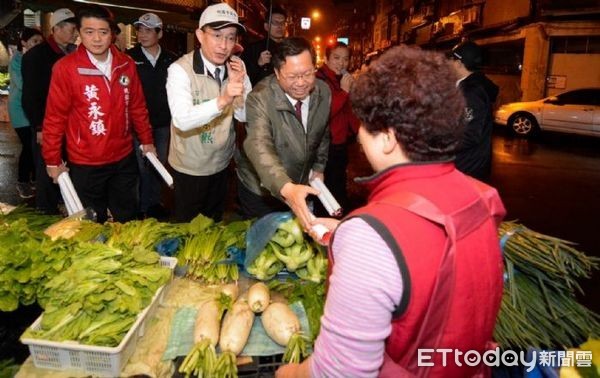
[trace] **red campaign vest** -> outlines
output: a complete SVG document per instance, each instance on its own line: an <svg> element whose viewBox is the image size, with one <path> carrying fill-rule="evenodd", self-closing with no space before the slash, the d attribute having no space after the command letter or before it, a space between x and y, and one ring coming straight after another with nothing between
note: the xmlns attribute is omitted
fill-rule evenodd
<svg viewBox="0 0 600 378"><path fill-rule="evenodd" d="M497 227L506 212L495 189L470 178L459 180L465 187L453 187L435 191L428 190L428 197L405 191L406 185L400 184L398 190L385 190L370 198L366 206L353 212L349 217L359 217L371 225L383 238L395 254L403 280L404 292L392 319L392 331L386 342L386 351L379 377L456 377L489 376L489 370L481 366L469 367L461 360L462 366L455 365L453 354L449 354L446 366L442 366L442 354L428 353L433 367L418 367L418 348L440 349L447 348L463 351L476 350L482 353L489 348L502 295L502 259L497 236ZM459 191L460 202L449 204L447 197L451 191ZM334 264L330 250L330 267ZM455 170L447 176L460 174ZM437 182L443 188L443 178ZM457 184L454 176L452 183Z"/></svg>

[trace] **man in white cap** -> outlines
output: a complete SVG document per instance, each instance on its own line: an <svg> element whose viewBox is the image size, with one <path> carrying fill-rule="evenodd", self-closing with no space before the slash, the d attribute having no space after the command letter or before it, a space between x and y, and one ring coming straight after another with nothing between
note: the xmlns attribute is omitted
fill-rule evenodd
<svg viewBox="0 0 600 378"><path fill-rule="evenodd" d="M166 93L167 69L177 58L173 53L161 47L159 43L163 35L163 23L159 16L153 13L145 13L134 22L137 33L138 43L132 48L126 51L135 61L139 77L141 81L153 131L154 141L158 157L162 164L166 163L169 143L171 117ZM140 216L147 217L163 218L168 214L160 202L161 186L162 181L155 170L147 164L147 160L142 155L136 138L136 150L140 172Z"/></svg>
<svg viewBox="0 0 600 378"><path fill-rule="evenodd" d="M42 124L44 118L52 71L55 62L75 49L74 43L77 37L75 13L66 8L61 8L52 13L50 20L52 34L42 43L31 49L23 56L22 65L23 86L22 105L28 120L34 129L33 132L37 133L37 142L34 146L34 161L36 165L36 209L46 213L58 213L58 203L60 195L58 186L53 183L47 175L44 161L41 157L40 146L42 138Z"/></svg>
<svg viewBox="0 0 600 378"><path fill-rule="evenodd" d="M237 12L225 3L218 3L207 7L201 15L196 35L201 45L200 49L187 53L168 68L167 88L168 100L172 116L170 145L168 161L174 170L175 200L175 217L177 221L187 222L200 213L219 221L223 213L228 181L228 169L235 147L234 117L241 122L245 121L245 98L252 88L242 60L231 55L239 34L246 30L239 22Z"/></svg>

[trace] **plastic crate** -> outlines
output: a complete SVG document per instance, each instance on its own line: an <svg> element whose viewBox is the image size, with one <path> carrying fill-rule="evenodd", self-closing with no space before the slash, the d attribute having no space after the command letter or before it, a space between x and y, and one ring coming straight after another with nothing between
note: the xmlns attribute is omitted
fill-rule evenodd
<svg viewBox="0 0 600 378"><path fill-rule="evenodd" d="M253 357L253 362L246 365L238 366L238 376L241 378L270 378L275 376L275 372L280 366L284 364L282 360L283 355L279 354L280 355L266 356L257 356Z"/></svg>
<svg viewBox="0 0 600 378"><path fill-rule="evenodd" d="M21 342L29 347L30 354L36 367L57 370L78 370L98 376L109 377L117 377L136 348L138 338L143 336L146 320L151 318L162 301L168 284L158 288L151 302L138 316L136 320L119 345L115 347L108 347L85 345L74 342L57 342L38 339L22 338ZM177 263L177 259L172 257L161 257L160 265L173 270ZM43 314L31 326L32 330L40 329Z"/></svg>

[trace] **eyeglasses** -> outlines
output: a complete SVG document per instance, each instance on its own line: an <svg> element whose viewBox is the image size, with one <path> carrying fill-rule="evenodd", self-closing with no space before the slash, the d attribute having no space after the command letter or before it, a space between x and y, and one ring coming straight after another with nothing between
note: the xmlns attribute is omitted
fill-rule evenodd
<svg viewBox="0 0 600 378"><path fill-rule="evenodd" d="M314 78L316 71L315 69L310 70L312 71L308 71L302 74L290 75L284 75L282 74L281 76L285 81L290 82L295 82L301 79L304 81L309 81Z"/></svg>
<svg viewBox="0 0 600 378"><path fill-rule="evenodd" d="M203 32L209 35L213 38L213 39L219 43L221 43L224 41L228 44L235 44L237 40L237 35L227 35L219 33L213 33L206 31Z"/></svg>
<svg viewBox="0 0 600 378"><path fill-rule="evenodd" d="M277 27L284 27L288 24L287 23L286 21L279 21L271 20L271 25Z"/></svg>

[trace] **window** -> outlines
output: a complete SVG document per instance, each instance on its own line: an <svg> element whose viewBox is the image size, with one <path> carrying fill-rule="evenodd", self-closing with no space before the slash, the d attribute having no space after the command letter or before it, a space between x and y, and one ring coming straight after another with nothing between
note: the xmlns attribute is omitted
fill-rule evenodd
<svg viewBox="0 0 600 378"><path fill-rule="evenodd" d="M551 43L551 53L574 54L585 54L600 53L600 36L568 36L566 37L553 37Z"/></svg>
<svg viewBox="0 0 600 378"><path fill-rule="evenodd" d="M577 90L566 92L557 96L560 103L565 104L590 105L600 105L600 89L580 89L582 90Z"/></svg>

